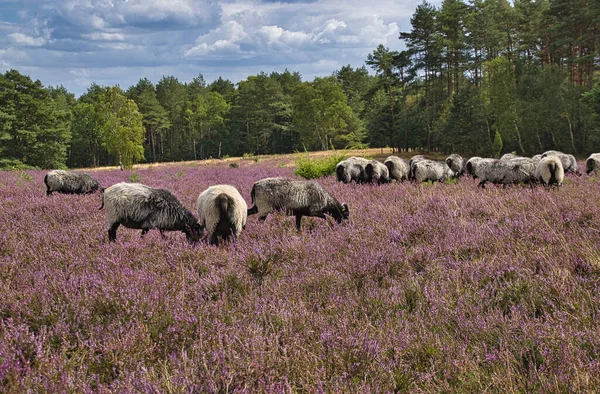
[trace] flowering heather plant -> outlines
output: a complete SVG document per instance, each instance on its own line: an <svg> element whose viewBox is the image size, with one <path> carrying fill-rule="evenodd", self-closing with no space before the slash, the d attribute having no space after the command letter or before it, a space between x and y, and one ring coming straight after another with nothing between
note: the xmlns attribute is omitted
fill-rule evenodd
<svg viewBox="0 0 600 394"><path fill-rule="evenodd" d="M592 392L600 390L600 185L595 178L569 176L562 189L548 192L542 188L492 186L482 191L472 179L463 178L456 184L410 184L361 185L337 183L332 175L318 181L339 200L349 203L350 221L339 226L332 219L303 218L303 232L296 233L294 219L278 212L260 224L253 215L235 245L188 244L183 233L170 232L164 240L156 230L141 238L139 230L120 228L117 242L109 244L100 194L45 196L44 171L0 172L0 386L6 392L436 392ZM250 205L250 190L255 181L268 176L294 176L291 168L281 168L276 159L239 162L239 169L224 163L194 166L165 166L136 170L140 183L171 190L189 210L200 192L213 184L226 183L236 186ZM128 180L132 172L92 171L103 187Z"/></svg>

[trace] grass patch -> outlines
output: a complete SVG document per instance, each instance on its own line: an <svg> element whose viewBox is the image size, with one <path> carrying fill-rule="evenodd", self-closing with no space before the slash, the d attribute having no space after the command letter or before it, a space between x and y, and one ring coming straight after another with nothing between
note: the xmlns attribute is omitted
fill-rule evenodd
<svg viewBox="0 0 600 394"><path fill-rule="evenodd" d="M296 169L293 173L306 179L314 179L330 175L335 172L336 165L347 157L346 150L342 151L334 151L329 155L322 157L312 157L306 152L302 153L296 161Z"/></svg>

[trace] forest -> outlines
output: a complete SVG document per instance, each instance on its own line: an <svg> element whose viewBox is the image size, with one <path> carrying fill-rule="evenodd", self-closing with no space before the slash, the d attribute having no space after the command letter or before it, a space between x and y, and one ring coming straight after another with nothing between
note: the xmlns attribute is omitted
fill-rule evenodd
<svg viewBox="0 0 600 394"><path fill-rule="evenodd" d="M63 86L46 86L13 69L0 75L0 168L71 168L116 165L127 167L135 163L194 160L257 154L277 154L308 150L343 149L347 147L390 147L399 152L415 150L496 157L506 151L529 156L553 148L581 157L600 150L600 39L600 2L585 0L468 0L444 0L438 8L424 1L413 12L410 31L399 33L406 50L394 51L380 45L367 56L363 66L347 65L327 76L305 82L297 71L263 72L236 83L220 78L207 84L202 75L184 83L175 76L164 76L155 84L145 77L125 90L118 86L91 85L78 99Z"/></svg>

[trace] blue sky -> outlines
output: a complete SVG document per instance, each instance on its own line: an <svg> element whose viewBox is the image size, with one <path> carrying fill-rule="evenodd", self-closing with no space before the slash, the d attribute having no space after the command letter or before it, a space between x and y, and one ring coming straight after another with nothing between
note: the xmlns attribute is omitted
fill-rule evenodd
<svg viewBox="0 0 600 394"><path fill-rule="evenodd" d="M402 49L402 44L398 37L399 32L410 30L410 18L420 0L394 1L390 0L304 1L276 2L272 1L142 0L0 0L0 72L13 68L47 85L62 85L78 96L86 91L93 81L101 85L120 85L124 90L145 76L155 83L164 75L171 75L186 83L201 73L208 83L220 76L235 83L261 71L300 71L304 80L327 75L347 64L360 68L367 57L380 43L392 49Z"/></svg>

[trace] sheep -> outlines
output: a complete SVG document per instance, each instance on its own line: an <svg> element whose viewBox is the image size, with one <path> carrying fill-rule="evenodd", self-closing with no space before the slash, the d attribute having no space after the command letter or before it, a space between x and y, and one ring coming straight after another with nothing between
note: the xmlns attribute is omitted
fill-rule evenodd
<svg viewBox="0 0 600 394"><path fill-rule="evenodd" d="M547 156L542 159L538 164L535 173L535 179L539 182L545 184L548 188L552 185L558 186L562 186L564 179L564 171L561 160L556 156Z"/></svg>
<svg viewBox="0 0 600 394"><path fill-rule="evenodd" d="M46 174L44 178L44 182L47 188L46 193L47 196L51 196L53 192L56 192L68 194L86 194L93 193L100 188L102 190L97 180L96 180L86 173L78 173L62 170L53 170Z"/></svg>
<svg viewBox="0 0 600 394"><path fill-rule="evenodd" d="M435 181L443 182L447 179L453 178L458 175L444 162L424 159L413 162L413 169L414 179L416 182Z"/></svg>
<svg viewBox="0 0 600 394"><path fill-rule="evenodd" d="M151 229L158 229L162 235L164 231L180 231L184 233L189 241L195 242L199 239L202 230L193 214L183 206L172 193L164 189L156 189L137 183L126 183L122 182L109 187L104 192L100 209L106 206L106 217L108 224L108 235L109 241L116 241L116 231L120 225L134 229L142 229L142 237Z"/></svg>
<svg viewBox="0 0 600 394"><path fill-rule="evenodd" d="M409 166L407 161L397 156L390 156L384 161L384 165L388 168L389 176L391 180L395 180L400 182L408 179L409 171Z"/></svg>
<svg viewBox="0 0 600 394"><path fill-rule="evenodd" d="M364 168L365 168L366 182L373 183L371 182L378 183L385 183L389 182L389 171L386 165L376 160L371 160L366 164Z"/></svg>
<svg viewBox="0 0 600 394"><path fill-rule="evenodd" d="M543 158L549 156L557 156L561 161L565 173L573 173L577 175L581 175L575 158L573 155L564 153L559 151L550 150L543 153L541 157Z"/></svg>
<svg viewBox="0 0 600 394"><path fill-rule="evenodd" d="M586 161L586 174L589 175L593 171L596 175L599 169L600 171L600 153L592 153Z"/></svg>
<svg viewBox="0 0 600 394"><path fill-rule="evenodd" d="M502 184L531 183L534 178L534 174L531 163L520 163L515 160L481 159L467 162L468 170L474 178L478 178L479 182L478 186L484 188L487 182L491 182L495 184Z"/></svg>
<svg viewBox="0 0 600 394"><path fill-rule="evenodd" d="M414 155L409 161L409 179L414 180L414 164L422 160L426 160L424 156L422 155Z"/></svg>
<svg viewBox="0 0 600 394"><path fill-rule="evenodd" d="M235 242L237 238L246 225L247 217L247 204L241 195L235 187L228 185L214 185L202 192L197 199L196 204L198 215L198 223L211 234L210 241L211 245L218 245L218 236L221 236L225 242L231 233Z"/></svg>
<svg viewBox="0 0 600 394"><path fill-rule="evenodd" d="M537 154L533 156L532 155L532 159L535 161L539 162L541 160L542 156L541 154Z"/></svg>
<svg viewBox="0 0 600 394"><path fill-rule="evenodd" d="M519 156L514 153L506 153L500 157L500 160L508 160L521 157L522 156Z"/></svg>
<svg viewBox="0 0 600 394"><path fill-rule="evenodd" d="M445 161L452 171L454 171L459 177L463 175L464 171L464 161L463 157L457 154L452 154L446 158Z"/></svg>
<svg viewBox="0 0 600 394"><path fill-rule="evenodd" d="M319 217L325 219L325 214L331 215L338 223L349 218L349 210L347 204L341 204L332 196L316 181L303 181L280 177L278 178L266 178L255 182L250 193L253 205L248 211L248 215L259 214L259 220L264 221L273 210L281 209L285 210L287 214L296 216L296 230L300 233L302 216Z"/></svg>
<svg viewBox="0 0 600 394"><path fill-rule="evenodd" d="M336 166L336 179L341 182L348 183L354 181L358 183L366 181L367 176L366 175L364 167L369 163L369 160L361 157L351 157L346 159L339 162Z"/></svg>

